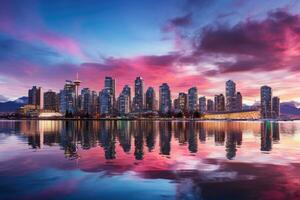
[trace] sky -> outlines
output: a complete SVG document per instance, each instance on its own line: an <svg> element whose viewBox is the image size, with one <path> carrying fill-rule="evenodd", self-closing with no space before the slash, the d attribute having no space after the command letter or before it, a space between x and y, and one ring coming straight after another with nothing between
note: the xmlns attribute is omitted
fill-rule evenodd
<svg viewBox="0 0 300 200"><path fill-rule="evenodd" d="M133 86L135 77L143 76L146 87L153 86L158 94L158 86L165 82L169 84L173 97L177 96L178 92L185 92L191 87L196 86L200 96L212 97L216 94L224 93L225 82L230 79L237 83L237 90L241 92L245 103L252 103L259 100L259 90L262 85L270 85L273 89L273 94L280 97L282 101L300 101L300 64L300 1L294 0L287 1L277 0L268 1L226 0L165 0L160 2L152 0L84 0L69 1L63 0L1 0L0 13L0 102L17 98L26 95L29 88L35 85L43 87L45 91L51 89L58 92L63 87L65 80L75 79L78 72L83 86L98 91L102 89L105 76L111 76L117 79L117 93L126 84Z"/></svg>

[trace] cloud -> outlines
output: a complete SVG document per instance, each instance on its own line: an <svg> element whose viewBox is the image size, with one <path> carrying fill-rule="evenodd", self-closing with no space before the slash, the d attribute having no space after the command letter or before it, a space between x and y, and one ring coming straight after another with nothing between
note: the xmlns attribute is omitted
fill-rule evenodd
<svg viewBox="0 0 300 200"><path fill-rule="evenodd" d="M214 63L218 66L218 68L207 72L207 75L214 75L217 73L226 73L252 71L264 71L285 69L286 70L300 70L299 65L294 61L300 54L300 19L299 15L293 15L284 10L278 10L269 12L267 18L261 21L248 20L244 22L241 22L231 27L219 25L209 25L202 29L201 36L195 35L193 55L196 57L203 54L212 55L217 55L220 57L228 57L233 58L229 61L218 61Z"/></svg>

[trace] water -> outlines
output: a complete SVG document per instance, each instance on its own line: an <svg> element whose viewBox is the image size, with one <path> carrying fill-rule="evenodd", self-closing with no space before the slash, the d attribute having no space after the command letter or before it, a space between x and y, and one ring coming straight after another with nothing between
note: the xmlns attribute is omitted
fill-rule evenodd
<svg viewBox="0 0 300 200"><path fill-rule="evenodd" d="M97 199L106 200L164 199L247 199L251 200L258 199L268 200L281 199L300 199L300 122L208 122L166 121L70 121L0 121L0 199Z"/></svg>

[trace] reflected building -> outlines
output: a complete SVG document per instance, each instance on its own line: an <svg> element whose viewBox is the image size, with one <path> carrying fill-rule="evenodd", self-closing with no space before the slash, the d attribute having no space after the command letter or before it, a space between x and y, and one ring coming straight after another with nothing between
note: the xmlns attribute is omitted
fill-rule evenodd
<svg viewBox="0 0 300 200"><path fill-rule="evenodd" d="M261 151L271 151L272 149L272 143L271 124L270 122L265 122L261 123Z"/></svg>
<svg viewBox="0 0 300 200"><path fill-rule="evenodd" d="M191 154L192 153L197 153L198 148L197 137L197 131L198 133L195 123L192 122L188 124L188 148Z"/></svg>
<svg viewBox="0 0 300 200"><path fill-rule="evenodd" d="M159 124L159 128L160 144L160 153L163 155L170 155L171 147L171 142L172 132L171 134L172 128L172 123L170 122L163 122Z"/></svg>

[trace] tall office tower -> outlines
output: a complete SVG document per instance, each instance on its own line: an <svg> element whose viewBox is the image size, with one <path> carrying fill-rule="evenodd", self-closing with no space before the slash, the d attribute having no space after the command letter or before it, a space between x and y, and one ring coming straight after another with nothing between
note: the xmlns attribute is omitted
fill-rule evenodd
<svg viewBox="0 0 300 200"><path fill-rule="evenodd" d="M177 98L173 100L173 104L175 112L179 112L180 111L179 100L178 98Z"/></svg>
<svg viewBox="0 0 300 200"><path fill-rule="evenodd" d="M135 93L133 105L134 105L134 111L137 112L142 112L144 107L144 81L141 77L137 77L135 80Z"/></svg>
<svg viewBox="0 0 300 200"><path fill-rule="evenodd" d="M81 110L86 114L91 114L92 108L92 97L91 92L89 88L83 88L81 91Z"/></svg>
<svg viewBox="0 0 300 200"><path fill-rule="evenodd" d="M214 99L215 105L214 104L215 108L214 110L218 112L222 112L225 111L225 98L223 94L218 94L220 95L215 95L215 101Z"/></svg>
<svg viewBox="0 0 300 200"><path fill-rule="evenodd" d="M146 92L145 98L146 100L146 110L150 111L154 111L157 110L157 103L155 91L153 87L149 87Z"/></svg>
<svg viewBox="0 0 300 200"><path fill-rule="evenodd" d="M198 110L198 95L197 88L195 87L193 87L189 89L188 92L188 111L190 112L194 112Z"/></svg>
<svg viewBox="0 0 300 200"><path fill-rule="evenodd" d="M76 97L76 86L73 81L67 80L66 81L64 87L64 89L60 91L60 109L59 109L61 113L66 113L66 112L74 114L76 110L75 109L76 105L75 101Z"/></svg>
<svg viewBox="0 0 300 200"><path fill-rule="evenodd" d="M77 112L80 108L80 103L79 90L80 84L83 82L79 80L78 74L77 72L76 80L73 81L73 82L75 85L75 112Z"/></svg>
<svg viewBox="0 0 300 200"><path fill-rule="evenodd" d="M111 91L107 88L103 89L99 94L100 114L103 115L107 115L112 114L112 109L113 109L112 105L113 97L111 95Z"/></svg>
<svg viewBox="0 0 300 200"><path fill-rule="evenodd" d="M44 109L47 110L58 111L57 107L58 109L57 95L54 91L50 90L44 93Z"/></svg>
<svg viewBox="0 0 300 200"><path fill-rule="evenodd" d="M171 98L171 94L170 89L167 83L163 83L159 88L159 111L164 114L165 114L171 111L172 105Z"/></svg>
<svg viewBox="0 0 300 200"><path fill-rule="evenodd" d="M209 112L213 112L214 110L214 104L213 100L209 99L207 101L207 111Z"/></svg>
<svg viewBox="0 0 300 200"><path fill-rule="evenodd" d="M120 115L125 115L129 113L130 111L129 96L127 94L121 93L119 97L118 98L117 103L118 101L118 110Z"/></svg>
<svg viewBox="0 0 300 200"><path fill-rule="evenodd" d="M128 96L129 100L129 112L133 111L132 110L131 94L131 88L127 85L126 84L123 88L122 93L123 94Z"/></svg>
<svg viewBox="0 0 300 200"><path fill-rule="evenodd" d="M240 92L237 92L236 95L236 101L235 110L238 111L242 111L243 109L243 105L242 96Z"/></svg>
<svg viewBox="0 0 300 200"><path fill-rule="evenodd" d="M43 95L42 88L40 87L33 86L32 89L29 89L28 94L28 104L33 105L37 108L35 109L43 109Z"/></svg>
<svg viewBox="0 0 300 200"><path fill-rule="evenodd" d="M75 111L76 103L75 105L76 93L76 85L72 82L74 81L66 80L64 87L64 89L60 91L59 95L60 97L59 112L64 113L70 113L74 114L76 110Z"/></svg>
<svg viewBox="0 0 300 200"><path fill-rule="evenodd" d="M232 80L228 80L226 83L226 89L225 87L226 93L226 111L232 111L236 110L235 105L236 107L236 85Z"/></svg>
<svg viewBox="0 0 300 200"><path fill-rule="evenodd" d="M115 97L116 89L116 83L115 79L114 79L111 77L105 77L104 84L104 88L106 88L109 92L112 98L112 103L111 101L112 107L114 110L116 107L116 95Z"/></svg>
<svg viewBox="0 0 300 200"><path fill-rule="evenodd" d="M278 119L276 118L280 117L280 98L278 97L273 97L272 100L272 116L274 119Z"/></svg>
<svg viewBox="0 0 300 200"><path fill-rule="evenodd" d="M261 118L271 118L272 116L272 88L268 86L262 86L260 91L261 101Z"/></svg>
<svg viewBox="0 0 300 200"><path fill-rule="evenodd" d="M179 110L182 112L186 112L187 110L187 94L182 92L181 93L180 92L178 96L178 100Z"/></svg>
<svg viewBox="0 0 300 200"><path fill-rule="evenodd" d="M207 109L206 104L206 97L204 96L202 97L200 97L199 100L199 111L201 114L206 112L206 107Z"/></svg>
<svg viewBox="0 0 300 200"><path fill-rule="evenodd" d="M99 98L96 91L92 91L91 96L91 114L93 115L97 115L99 112Z"/></svg>

